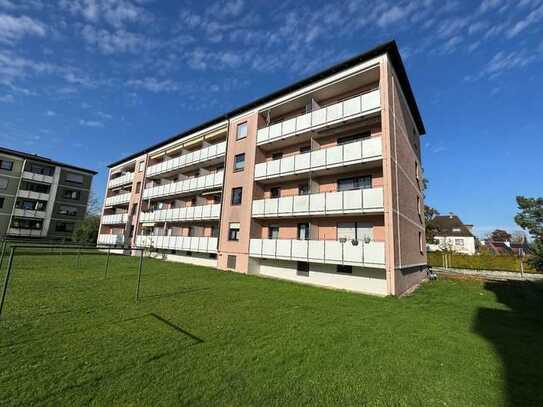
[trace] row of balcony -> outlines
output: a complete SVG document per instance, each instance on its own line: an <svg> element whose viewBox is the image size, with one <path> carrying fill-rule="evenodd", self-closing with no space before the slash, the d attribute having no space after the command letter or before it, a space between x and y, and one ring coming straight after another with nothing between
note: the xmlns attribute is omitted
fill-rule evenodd
<svg viewBox="0 0 543 407"><path fill-rule="evenodd" d="M211 220L218 220L220 216L221 204L214 204L210 205L203 205L188 207L156 210L152 212L142 212L140 216L140 222L165 222L188 221Z"/></svg>
<svg viewBox="0 0 543 407"><path fill-rule="evenodd" d="M131 193L122 193L124 194L120 194L109 197L105 199L105 206L107 207L117 205L125 204L129 202L131 197Z"/></svg>
<svg viewBox="0 0 543 407"><path fill-rule="evenodd" d="M43 230L33 229L11 228L11 226L8 230L8 234L13 236L26 237L43 237L47 235L47 231Z"/></svg>
<svg viewBox="0 0 543 407"><path fill-rule="evenodd" d="M42 193L26 190L21 190L21 189L17 191L17 197L21 198L25 198L37 200L48 201L50 197L51 196L47 193Z"/></svg>
<svg viewBox="0 0 543 407"><path fill-rule="evenodd" d="M180 181L144 189L143 198L146 199L193 192L221 187L223 184L223 178L224 172L220 171L215 173L187 179Z"/></svg>
<svg viewBox="0 0 543 407"><path fill-rule="evenodd" d="M24 217L31 218L36 218L43 219L47 216L45 210L39 210L25 209L15 208L14 212L14 216Z"/></svg>
<svg viewBox="0 0 543 407"><path fill-rule="evenodd" d="M195 252L210 253L216 253L217 251L218 238L214 237L199 237L177 236L147 236L141 235L136 237L136 245L139 247L150 247L159 249L191 251Z"/></svg>
<svg viewBox="0 0 543 407"><path fill-rule="evenodd" d="M124 235L112 234L98 234L97 244L108 245L123 245L125 240Z"/></svg>
<svg viewBox="0 0 543 407"><path fill-rule="evenodd" d="M350 143L322 149L256 164L255 169L255 180L260 180L273 178L314 171L329 169L337 167L357 164L382 158L382 144L381 137L374 137L365 139Z"/></svg>
<svg viewBox="0 0 543 407"><path fill-rule="evenodd" d="M154 165L149 166L147 170L147 176L154 176L172 171L192 165L202 163L205 161L221 157L225 155L226 149L226 141L220 143L211 145L207 147L187 153Z"/></svg>
<svg viewBox="0 0 543 407"><path fill-rule="evenodd" d="M258 200L253 201L252 212L252 217L265 217L316 216L354 214L382 212L384 207L383 198L383 187L377 188L361 189L335 192L328 192Z"/></svg>
<svg viewBox="0 0 543 407"><path fill-rule="evenodd" d="M384 268L385 264L385 249L384 242L375 241L367 243L361 242L355 244L351 241L344 242L333 240L298 240L276 239L250 239L249 255L252 257L309 262L331 264L339 264L365 267Z"/></svg>
<svg viewBox="0 0 543 407"><path fill-rule="evenodd" d="M108 184L109 188L113 188L124 185L132 183L132 182L134 178L134 173L130 172L119 177L111 179Z"/></svg>
<svg viewBox="0 0 543 407"><path fill-rule="evenodd" d="M53 183L53 177L51 176L40 174L35 173L27 171L23 171L22 176L23 178L28 180L46 183L51 184Z"/></svg>
<svg viewBox="0 0 543 407"><path fill-rule="evenodd" d="M323 127L376 112L380 109L380 94L379 89L369 92L323 108L286 120L258 130L257 135L257 145L265 144Z"/></svg>
<svg viewBox="0 0 543 407"><path fill-rule="evenodd" d="M121 224L126 224L128 221L128 217L129 217L128 213L124 213L120 214L106 215L102 216L102 224L106 225Z"/></svg>

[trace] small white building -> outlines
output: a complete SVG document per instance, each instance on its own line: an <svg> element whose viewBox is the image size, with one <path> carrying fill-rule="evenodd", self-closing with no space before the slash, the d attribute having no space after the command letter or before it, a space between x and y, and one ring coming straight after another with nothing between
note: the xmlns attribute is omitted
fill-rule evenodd
<svg viewBox="0 0 543 407"><path fill-rule="evenodd" d="M473 225L465 225L455 214L449 213L451 214L438 216L434 218L434 222L439 232L435 237L437 244L428 245L428 251L435 251L450 250L462 254L474 255L476 252L475 237L472 233L472 229Z"/></svg>

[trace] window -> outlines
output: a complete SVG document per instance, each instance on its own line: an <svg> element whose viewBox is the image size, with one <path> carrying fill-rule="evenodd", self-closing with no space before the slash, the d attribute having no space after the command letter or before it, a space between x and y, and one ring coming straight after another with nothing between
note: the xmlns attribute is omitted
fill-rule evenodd
<svg viewBox="0 0 543 407"><path fill-rule="evenodd" d="M139 180L136 184L136 192L138 195L141 191L141 183Z"/></svg>
<svg viewBox="0 0 543 407"><path fill-rule="evenodd" d="M6 190L8 186L9 182L10 181L6 178L0 178L0 190Z"/></svg>
<svg viewBox="0 0 543 407"><path fill-rule="evenodd" d="M13 218L11 225L12 228L22 229L41 230L42 228L42 221L40 220L21 218Z"/></svg>
<svg viewBox="0 0 543 407"><path fill-rule="evenodd" d="M367 189L372 187L372 179L371 174L370 176L366 176L346 178L340 179L337 182L337 187L338 191L342 191L358 189Z"/></svg>
<svg viewBox="0 0 543 407"><path fill-rule="evenodd" d="M131 208L130 215L134 215L137 211L138 204L136 203L134 203Z"/></svg>
<svg viewBox="0 0 543 407"><path fill-rule="evenodd" d="M421 254L423 254L424 248L424 246L422 236L422 232L419 231L418 233L419 241L419 249Z"/></svg>
<svg viewBox="0 0 543 407"><path fill-rule="evenodd" d="M77 208L69 206L61 205L58 212L60 215L69 216L77 216L78 213Z"/></svg>
<svg viewBox="0 0 543 407"><path fill-rule="evenodd" d="M13 161L8 160L0 159L0 169L8 171L12 171L13 167Z"/></svg>
<svg viewBox="0 0 543 407"><path fill-rule="evenodd" d="M309 240L309 224L307 223L301 223L297 225L297 239L300 240Z"/></svg>
<svg viewBox="0 0 543 407"><path fill-rule="evenodd" d="M311 151L311 147L309 146L301 146L299 150L300 154L302 154L307 153Z"/></svg>
<svg viewBox="0 0 543 407"><path fill-rule="evenodd" d="M301 261L297 262L297 275L302 276L309 276L309 263L307 262L299 262Z"/></svg>
<svg viewBox="0 0 543 407"><path fill-rule="evenodd" d="M4 197L0 197L0 208L3 208L5 199Z"/></svg>
<svg viewBox="0 0 543 407"><path fill-rule="evenodd" d="M269 225L268 228L268 239L278 239L279 237L279 226L277 225Z"/></svg>
<svg viewBox="0 0 543 407"><path fill-rule="evenodd" d="M233 241L238 241L239 239L240 224L238 223L230 223L229 227L228 236L228 240Z"/></svg>
<svg viewBox="0 0 543 407"><path fill-rule="evenodd" d="M281 188L279 187L272 187L270 190L271 199L272 198L279 198L281 195Z"/></svg>
<svg viewBox="0 0 543 407"><path fill-rule="evenodd" d="M419 168L418 163L419 162L415 161L415 172L416 180L419 181Z"/></svg>
<svg viewBox="0 0 543 407"><path fill-rule="evenodd" d="M79 184L83 184L84 179L83 175L79 174L71 173L67 173L66 176L66 181L70 183Z"/></svg>
<svg viewBox="0 0 543 407"><path fill-rule="evenodd" d="M58 222L60 223L56 223L55 231L58 232L73 232L74 228L74 223Z"/></svg>
<svg viewBox="0 0 543 407"><path fill-rule="evenodd" d="M455 239L455 246L463 247L464 245L464 240L462 239Z"/></svg>
<svg viewBox="0 0 543 407"><path fill-rule="evenodd" d="M461 229L459 228L452 228L452 231L455 232L461 232Z"/></svg>
<svg viewBox="0 0 543 407"><path fill-rule="evenodd" d="M359 222L347 222L343 223L337 223L337 236L338 240L352 241L353 240L360 241L364 242L364 241L373 239L373 229L371 223Z"/></svg>
<svg viewBox="0 0 543 407"><path fill-rule="evenodd" d="M370 137L371 133L369 132L365 132L367 133L353 135L349 136L341 137L337 139L337 145L341 145L361 140L364 138Z"/></svg>
<svg viewBox="0 0 543 407"><path fill-rule="evenodd" d="M422 222L422 217L421 204L421 200L419 196L417 194L417 210L419 217L419 218Z"/></svg>
<svg viewBox="0 0 543 407"><path fill-rule="evenodd" d="M301 195L305 195L309 194L309 188L308 184L302 184L298 185L298 194Z"/></svg>
<svg viewBox="0 0 543 407"><path fill-rule="evenodd" d="M187 236L189 237L193 236L193 228L194 227L190 226L188 227L187 228Z"/></svg>
<svg viewBox="0 0 543 407"><path fill-rule="evenodd" d="M191 206L195 206L197 202L197 197L195 196L194 195L191 199Z"/></svg>
<svg viewBox="0 0 543 407"><path fill-rule="evenodd" d="M273 153L272 156L272 160L279 160L283 158L283 153L281 152L276 152L278 153Z"/></svg>
<svg viewBox="0 0 543 407"><path fill-rule="evenodd" d="M80 196L80 191L70 190L65 189L63 193L63 197L64 199L75 200L79 200Z"/></svg>
<svg viewBox="0 0 543 407"><path fill-rule="evenodd" d="M24 182L21 185L21 189L24 190L41 193L49 193L50 189L51 188L47 185L34 183Z"/></svg>
<svg viewBox="0 0 543 407"><path fill-rule="evenodd" d="M232 189L232 193L231 202L232 205L241 205L242 199L242 187L237 187Z"/></svg>
<svg viewBox="0 0 543 407"><path fill-rule="evenodd" d="M245 166L245 153L243 153L235 155L234 164L234 172L243 171Z"/></svg>
<svg viewBox="0 0 543 407"><path fill-rule="evenodd" d="M37 174L45 175L49 176L53 176L54 172L54 168L41 165L34 163L27 163L25 167L25 171L28 171Z"/></svg>
<svg viewBox="0 0 543 407"><path fill-rule="evenodd" d="M236 266L236 256L232 255L228 255L227 258L227 268L235 270Z"/></svg>
<svg viewBox="0 0 543 407"><path fill-rule="evenodd" d="M352 274L352 266L348 265L337 265L337 269L335 270L339 273L346 274Z"/></svg>
<svg viewBox="0 0 543 407"><path fill-rule="evenodd" d="M138 172L143 172L145 166L145 162L144 161L140 161L142 162L139 162L138 167Z"/></svg>
<svg viewBox="0 0 543 407"><path fill-rule="evenodd" d="M236 140L240 140L246 138L247 136L247 122L245 122L237 125L236 134Z"/></svg>

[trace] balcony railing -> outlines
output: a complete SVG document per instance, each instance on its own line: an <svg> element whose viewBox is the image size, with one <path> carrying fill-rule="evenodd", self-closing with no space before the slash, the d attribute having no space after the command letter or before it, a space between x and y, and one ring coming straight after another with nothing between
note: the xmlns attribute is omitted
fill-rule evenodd
<svg viewBox="0 0 543 407"><path fill-rule="evenodd" d="M384 207L383 200L383 188L378 188L362 189L334 192L328 192L258 200L253 201L252 212L252 217L274 217L291 216L332 215L353 214L382 212Z"/></svg>
<svg viewBox="0 0 543 407"><path fill-rule="evenodd" d="M22 198L26 198L45 201L48 201L50 196L48 193L43 193L26 190L21 190L21 189L17 191L17 196Z"/></svg>
<svg viewBox="0 0 543 407"><path fill-rule="evenodd" d="M251 257L288 260L318 263L333 264L339 264L368 267L384 268L385 264L384 243L375 241L369 243L359 242L356 246L350 241L343 243L339 241L331 240L297 240L275 239L251 239L249 251Z"/></svg>
<svg viewBox="0 0 543 407"><path fill-rule="evenodd" d="M53 177L51 176L41 174L33 173L29 171L23 171L22 176L25 179L40 182L49 183L49 184L53 183Z"/></svg>
<svg viewBox="0 0 543 407"><path fill-rule="evenodd" d="M25 209L15 208L14 212L14 216L26 217L31 218L38 218L42 219L46 217L46 213L45 210L39 210Z"/></svg>
<svg viewBox="0 0 543 407"><path fill-rule="evenodd" d="M47 231L41 230L30 229L14 228L10 227L8 230L8 234L11 235L15 236L34 237L43 237L47 235Z"/></svg>
<svg viewBox="0 0 543 407"><path fill-rule="evenodd" d="M173 183L147 188L144 190L143 197L145 199L153 198L172 195L176 195L214 188L221 187L223 183L223 171L221 171L216 173L187 179Z"/></svg>
<svg viewBox="0 0 543 407"><path fill-rule="evenodd" d="M380 109L380 93L378 89L366 93L331 105L294 118L289 119L258 130L257 135L257 145L261 145L327 126L376 112Z"/></svg>
<svg viewBox="0 0 543 407"><path fill-rule="evenodd" d="M221 204L213 204L211 205L202 205L190 207L156 210L152 212L142 212L140 216L140 222L147 222L184 221L207 220L218 220L220 216Z"/></svg>
<svg viewBox="0 0 543 407"><path fill-rule="evenodd" d="M108 234L100 234L99 236L98 234L97 244L112 245L123 245L124 243L124 235Z"/></svg>
<svg viewBox="0 0 543 407"><path fill-rule="evenodd" d="M116 195L106 198L105 201L105 206L111 206L124 204L129 202L130 201L131 193L126 193L122 194Z"/></svg>
<svg viewBox="0 0 543 407"><path fill-rule="evenodd" d="M123 214L103 215L102 218L102 224L108 225L113 224L126 224L128 221L128 213L121 213Z"/></svg>
<svg viewBox="0 0 543 407"><path fill-rule="evenodd" d="M111 179L108 184L109 188L114 188L123 185L127 184L132 183L132 182L134 178L134 173L127 173L119 177Z"/></svg>
<svg viewBox="0 0 543 407"><path fill-rule="evenodd" d="M217 248L218 238L214 237L197 237L175 236L145 236L141 235L136 237L136 245L140 247L148 247L171 250L180 250L207 253L217 253Z"/></svg>
<svg viewBox="0 0 543 407"><path fill-rule="evenodd" d="M284 176L345 166L352 165L375 160L382 158L382 144L381 137L373 137L354 142L295 155L276 160L267 161L255 165L255 179L259 180Z"/></svg>
<svg viewBox="0 0 543 407"><path fill-rule="evenodd" d="M226 141L209 146L165 161L164 162L149 166L147 170L147 176L153 176L175 170L192 165L201 163L205 161L221 157L225 155L226 149Z"/></svg>

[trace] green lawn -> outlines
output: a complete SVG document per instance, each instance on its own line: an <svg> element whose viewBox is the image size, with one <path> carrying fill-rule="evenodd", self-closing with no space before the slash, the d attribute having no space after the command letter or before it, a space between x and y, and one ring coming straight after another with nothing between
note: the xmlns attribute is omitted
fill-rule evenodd
<svg viewBox="0 0 543 407"><path fill-rule="evenodd" d="M105 257L83 255L79 269L73 255L16 256L12 282L0 326L0 405L203 405L237 406L254 405L458 406L543 405L543 300L541 289L535 286L445 280L427 283L410 298L380 298L323 289L197 267L145 259L141 302L134 304L138 259L113 256L107 281L103 276Z"/></svg>

